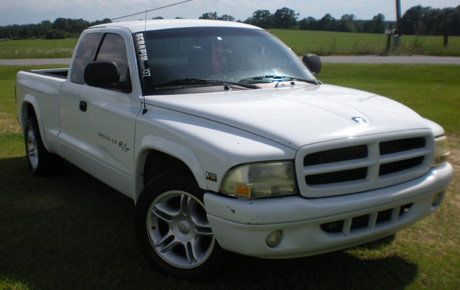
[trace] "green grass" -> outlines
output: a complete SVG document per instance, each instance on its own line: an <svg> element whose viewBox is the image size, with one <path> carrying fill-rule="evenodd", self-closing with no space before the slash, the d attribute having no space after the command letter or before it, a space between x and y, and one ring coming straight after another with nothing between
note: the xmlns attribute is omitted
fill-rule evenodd
<svg viewBox="0 0 460 290"><path fill-rule="evenodd" d="M376 55L386 53L387 36L383 34L349 33L337 32L291 30L271 29L270 32L277 36L290 47L299 55L307 53L314 53L320 55ZM0 59L31 58L66 58L71 57L77 39L71 38L62 40L42 40L44 39L6 41L0 42ZM460 37L449 36L449 45L447 49L443 47L443 36L416 36L404 35L400 49L391 49L391 54L415 55L441 55L460 56Z"/></svg>
<svg viewBox="0 0 460 290"><path fill-rule="evenodd" d="M208 282L191 283L162 276L147 264L137 248L132 225L134 207L132 201L67 163L64 171L55 177L38 178L31 175L26 164L23 141L15 118L14 89L15 72L25 67L0 67L0 285L0 289L210 289L447 289L460 289L460 217L457 211L460 205L459 178L458 173L443 205L435 214L398 234L395 241L389 245L380 245L375 248L358 248L307 258L287 260L263 260L233 255L218 277ZM460 167L460 144L458 120L444 119L444 115L459 109L460 67L373 65L324 64L320 79L324 82L365 89L390 96L412 105L420 112L425 112L448 129L452 147L452 159L459 173Z"/></svg>
<svg viewBox="0 0 460 290"><path fill-rule="evenodd" d="M383 34L351 33L338 32L318 31L286 30L276 29L268 30L288 45L298 55L303 55L307 53L312 53L320 55L376 55L386 53L387 36ZM402 39L402 45L398 50L391 49L390 54L417 55L443 55L460 56L460 37L449 37L449 45L447 49L443 47L443 36L418 36L405 35Z"/></svg>
<svg viewBox="0 0 460 290"><path fill-rule="evenodd" d="M396 100L412 108L421 115L442 125L447 132L451 134L460 135L460 66L426 65L392 65L388 64L374 65L370 64L366 65L346 64L324 64L324 68L318 77L323 82L370 91Z"/></svg>
<svg viewBox="0 0 460 290"><path fill-rule="evenodd" d="M57 40L46 40L42 39L26 40L20 40L0 41L0 59L10 59L33 58L68 58L72 56L72 53L77 41L75 38L67 38L69 39Z"/></svg>

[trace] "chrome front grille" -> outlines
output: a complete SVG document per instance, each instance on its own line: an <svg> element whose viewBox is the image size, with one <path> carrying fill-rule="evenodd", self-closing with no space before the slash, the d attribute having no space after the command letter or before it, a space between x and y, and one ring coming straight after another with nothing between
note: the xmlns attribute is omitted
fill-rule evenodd
<svg viewBox="0 0 460 290"><path fill-rule="evenodd" d="M428 134L412 134L394 137L384 136L380 138L371 137L357 138L349 140L338 140L328 143L323 143L305 147L300 150L296 162L297 175L299 182L299 187L303 196L312 197L332 196L355 193L401 183L424 174L430 169L433 152L433 138Z"/></svg>

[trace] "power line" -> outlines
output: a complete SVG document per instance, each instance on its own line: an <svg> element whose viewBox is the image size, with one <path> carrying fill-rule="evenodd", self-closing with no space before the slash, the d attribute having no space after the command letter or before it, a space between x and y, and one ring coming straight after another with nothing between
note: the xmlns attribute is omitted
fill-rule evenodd
<svg viewBox="0 0 460 290"><path fill-rule="evenodd" d="M113 21L125 18L142 14L162 9L166 8L171 7L182 4L184 3L194 1L192 0L185 0L187 1L183 1L179 2L164 6L148 10L146 10L141 12L135 13L128 15L123 16L114 18L111 18L111 21Z"/></svg>

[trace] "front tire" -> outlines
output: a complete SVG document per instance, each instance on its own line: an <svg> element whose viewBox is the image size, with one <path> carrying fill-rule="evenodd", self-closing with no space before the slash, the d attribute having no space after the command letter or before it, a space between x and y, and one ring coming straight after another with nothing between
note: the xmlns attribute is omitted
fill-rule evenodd
<svg viewBox="0 0 460 290"><path fill-rule="evenodd" d="M218 244L207 219L204 205L202 201L202 193L193 178L185 176L174 170L153 178L146 186L142 192L137 203L135 213L135 222L136 236L140 249L150 262L163 273L188 280L202 280L210 277L218 269L224 258L225 253Z"/></svg>

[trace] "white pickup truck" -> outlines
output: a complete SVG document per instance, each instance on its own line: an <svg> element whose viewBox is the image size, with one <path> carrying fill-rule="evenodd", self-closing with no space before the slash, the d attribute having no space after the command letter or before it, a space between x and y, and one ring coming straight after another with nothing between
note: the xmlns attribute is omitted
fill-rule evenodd
<svg viewBox="0 0 460 290"><path fill-rule="evenodd" d="M161 272L189 279L210 277L230 252L263 258L303 257L342 249L390 236L434 212L440 206L454 171L447 161L446 137L442 128L395 101L375 94L321 83L315 77L321 66L318 56L306 55L303 62L284 44L264 30L244 24L205 20L156 20L99 25L85 30L79 40L69 69L22 71L18 73L16 95L19 119L24 133L27 157L32 173L46 175L57 170L62 157L135 201L135 231L141 251Z"/></svg>

